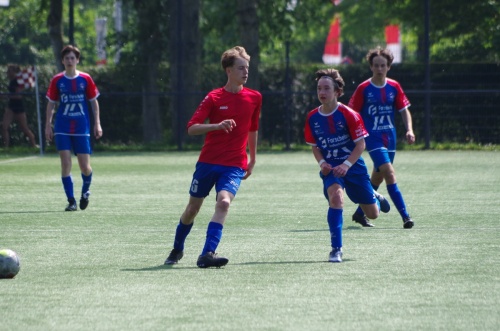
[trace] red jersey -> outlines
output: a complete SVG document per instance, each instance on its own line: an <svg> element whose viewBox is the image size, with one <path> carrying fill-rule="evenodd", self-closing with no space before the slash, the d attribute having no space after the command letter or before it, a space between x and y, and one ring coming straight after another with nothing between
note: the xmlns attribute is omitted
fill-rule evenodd
<svg viewBox="0 0 500 331"><path fill-rule="evenodd" d="M203 124L208 118L208 123L212 124L216 124L228 119L232 119L237 123L232 131L227 133L222 130L211 131L206 134L205 141L198 161L211 164L240 167L246 171L248 163L246 150L248 141L248 134L258 130L260 113L262 105L262 95L257 91L244 87L239 93L232 93L227 91L223 88L216 89L210 92L200 104L187 125L187 128L195 124Z"/></svg>

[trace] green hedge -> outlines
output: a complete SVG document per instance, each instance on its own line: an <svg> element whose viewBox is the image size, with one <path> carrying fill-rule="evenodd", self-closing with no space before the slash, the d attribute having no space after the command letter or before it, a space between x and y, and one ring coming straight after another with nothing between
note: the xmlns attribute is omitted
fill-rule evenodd
<svg viewBox="0 0 500 331"><path fill-rule="evenodd" d="M500 66L495 64L431 64L431 83L430 137L432 142L439 143L451 142L462 143L499 144L500 140ZM286 69L284 64L260 67L260 90L264 96L260 132L262 144L271 146L278 144L303 144L303 126L307 112L318 105L313 72L325 66L316 64L291 66L288 76L291 82L289 91L285 85ZM132 66L86 67L80 69L92 75L100 90L101 120L105 134L102 143L109 144L142 144L142 105L143 95L141 78L144 66ZM412 103L411 109L417 141L423 144L425 133L425 67L419 64L401 64L392 66L389 76L399 81ZM173 93L169 83L169 67L163 64L160 69L159 91L155 93L159 98L165 139L163 143L175 145L176 134L172 130L172 119L175 114L169 103ZM218 64L202 66L199 77L200 91L185 91L185 98L195 98L198 103L213 88L224 85L226 78ZM368 66L364 64L338 66L346 83L345 94L339 101L347 103L357 85L371 76ZM45 94L50 78L55 74L53 66L41 66L38 71L42 121L44 121L46 103ZM24 99L30 125L38 138L35 92L31 90L26 92ZM26 144L22 133L14 126L11 133L12 144ZM399 138L403 138L402 121L398 119L397 124L400 131ZM5 76L1 82L3 94L7 93ZM194 110L183 110L190 114Z"/></svg>

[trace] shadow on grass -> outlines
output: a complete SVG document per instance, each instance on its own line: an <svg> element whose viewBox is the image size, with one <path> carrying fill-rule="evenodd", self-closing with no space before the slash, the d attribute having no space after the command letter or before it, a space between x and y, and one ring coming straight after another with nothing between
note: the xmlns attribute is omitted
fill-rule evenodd
<svg viewBox="0 0 500 331"><path fill-rule="evenodd" d="M289 230L289 232L325 232L330 231L327 229L305 229L301 230ZM361 230L364 228L357 226L348 226L343 230Z"/></svg>
<svg viewBox="0 0 500 331"><path fill-rule="evenodd" d="M35 211L4 211L0 212L0 214L34 214L51 213L58 213L67 212L63 210L53 211L43 211L37 210Z"/></svg>
<svg viewBox="0 0 500 331"><path fill-rule="evenodd" d="M251 262L235 263L230 265L273 265L292 264L314 264L331 263L325 260L320 260L322 261L283 261L263 262ZM344 260L342 261L346 261L348 260Z"/></svg>
<svg viewBox="0 0 500 331"><path fill-rule="evenodd" d="M319 261L285 261L263 262L258 262L260 261L252 262L232 263L228 264L229 267L234 266L241 266L264 265L276 265L295 264L293 265L302 264L338 264L336 263L331 263L325 260ZM156 266L140 268L131 268L121 269L121 271L129 272L146 271L176 270L193 269L205 269L203 268L199 268L196 266L190 266L168 265L158 265ZM350 262L352 259L344 259L343 262ZM228 266L220 268L205 268L208 269L223 269Z"/></svg>
<svg viewBox="0 0 500 331"><path fill-rule="evenodd" d="M182 267L170 265L158 265L156 266L140 268L131 268L121 269L121 271L156 271L167 270L172 269L170 270L179 269L198 269L198 267L194 266L182 266Z"/></svg>

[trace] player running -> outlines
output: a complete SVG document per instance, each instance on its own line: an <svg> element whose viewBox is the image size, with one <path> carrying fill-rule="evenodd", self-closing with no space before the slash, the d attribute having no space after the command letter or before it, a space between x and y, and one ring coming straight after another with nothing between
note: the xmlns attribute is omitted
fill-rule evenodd
<svg viewBox="0 0 500 331"><path fill-rule="evenodd" d="M198 160L191 184L189 201L183 213L177 226L172 250L165 262L166 266L175 264L183 257L185 240L204 201L214 186L216 191L215 211L208 225L205 244L197 262L198 267L203 268L224 266L228 263L228 259L217 255L216 250L221 239L224 225L230 205L238 190L242 179L246 179L251 175L256 162L256 156L259 120L262 103L262 97L260 93L244 86L248 78L248 72L250 57L243 47L237 46L223 52L221 60L221 65L227 76L227 82L225 86L211 91L200 104L187 125L188 135L195 135L207 134ZM247 144L249 152L250 160L247 159Z"/></svg>
<svg viewBox="0 0 500 331"><path fill-rule="evenodd" d="M317 93L321 105L308 113L304 130L306 143L312 146L313 155L320 167L320 176L323 181L323 192L329 203L327 217L331 238L332 250L329 257L329 262L342 262L343 193L344 189L347 195L354 203L358 203L369 218L377 219L381 205L386 213L390 207L386 199L373 190L370 181L367 168L361 155L365 148L365 139L368 135L360 115L338 101L337 98L343 95L344 82L338 71L333 68L316 71Z"/></svg>
<svg viewBox="0 0 500 331"><path fill-rule="evenodd" d="M361 114L369 134L366 140L366 148L374 164L374 168L371 177L371 184L376 191L385 179L387 190L403 221L403 227L408 230L414 226L414 222L407 211L405 202L397 184L395 172L393 165L396 149L396 142L395 113L400 112L406 129L406 139L409 145L415 143L415 137L412 127L412 118L409 110L410 102L397 81L387 78L387 74L393 61L393 56L390 50L378 47L369 51L366 57L373 74L371 78L363 82L359 85L350 99L349 106ZM372 227L361 208L357 208L351 219L363 226Z"/></svg>

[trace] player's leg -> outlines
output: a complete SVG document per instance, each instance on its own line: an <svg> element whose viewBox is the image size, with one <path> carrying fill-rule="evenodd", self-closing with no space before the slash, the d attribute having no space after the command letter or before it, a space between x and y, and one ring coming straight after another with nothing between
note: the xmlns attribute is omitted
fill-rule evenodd
<svg viewBox="0 0 500 331"><path fill-rule="evenodd" d="M402 218L403 222L403 226L408 229L413 227L414 223L407 211L405 202L402 194L397 184L395 172L392 163L386 163L380 167L381 173L383 173L387 186L387 190L395 206Z"/></svg>
<svg viewBox="0 0 500 331"><path fill-rule="evenodd" d="M213 216L207 227L205 244L201 253L197 261L197 266L201 268L214 267L220 267L225 265L229 262L227 258L218 256L216 252L218 246L221 240L223 232L223 226L228 213L230 204L234 198L234 195L227 191L223 190L217 193L217 200Z"/></svg>
<svg viewBox="0 0 500 331"><path fill-rule="evenodd" d="M241 168L234 167L216 166L216 168L219 173L215 186L217 194L216 201L215 210L211 220L208 225L205 244L197 262L197 266L202 268L213 267L220 267L228 263L228 259L223 257L217 256L216 251L222 237L223 228L231 203L235 197L245 173Z"/></svg>
<svg viewBox="0 0 500 331"><path fill-rule="evenodd" d="M74 197L73 180L71 174L72 165L71 152L71 138L70 136L58 134L54 136L56 148L58 151L60 157L61 167L61 177L64 190L69 204L68 205L65 210L68 211L77 211L76 201Z"/></svg>
<svg viewBox="0 0 500 331"><path fill-rule="evenodd" d="M189 201L184 211L181 216L178 224L176 228L173 246L173 248L171 251L164 264L169 265L176 264L183 256L185 241L191 230L193 226L195 218L201 208L205 198L201 198L190 196Z"/></svg>
<svg viewBox="0 0 500 331"><path fill-rule="evenodd" d="M208 164L198 162L193 176L189 192L190 196L188 203L180 218L176 228L173 248L164 263L167 265L172 265L177 263L183 257L184 243L193 226L195 218L200 210L206 196L208 196L215 183L213 170L213 166Z"/></svg>
<svg viewBox="0 0 500 331"><path fill-rule="evenodd" d="M370 181L366 167L364 173L349 173L344 177L345 183L345 191L350 200L355 203L358 204L362 214L362 218L357 222L366 227L372 227L374 226L369 219L375 219L379 216L380 208L380 204L379 200L381 196L373 190ZM356 221L356 220L353 216L353 220Z"/></svg>
<svg viewBox="0 0 500 331"><path fill-rule="evenodd" d="M77 136L72 138L73 142L74 150L77 155L78 162L81 173L82 181L81 195L80 202L80 209L85 210L89 204L90 190L90 186L92 182L92 177L93 171L90 162L90 155L92 151L90 143L90 136Z"/></svg>
<svg viewBox="0 0 500 331"><path fill-rule="evenodd" d="M383 175L379 170L380 165L385 163L390 162L390 157L387 148L382 147L373 150L369 152L372 160L374 164L374 167L370 181L371 185L373 189L379 205L381 211L387 213L390 209L390 205L388 201L380 194L377 191L380 185L384 179ZM352 216L352 220L360 224L365 227L373 227L373 224L370 223L363 210L360 205Z"/></svg>
<svg viewBox="0 0 500 331"><path fill-rule="evenodd" d="M11 109L7 107L3 115L2 124L2 134L4 146L5 148L9 148L10 144L10 136L9 129L13 119L13 113Z"/></svg>
<svg viewBox="0 0 500 331"><path fill-rule="evenodd" d="M80 202L80 209L85 210L89 203L89 198L91 193L90 190L90 186L92 182L92 173L93 175L92 169L90 165L90 154L77 154L78 163L81 171L82 183Z"/></svg>
<svg viewBox="0 0 500 331"><path fill-rule="evenodd" d="M16 120L19 124L23 132L28 138L32 147L37 148L38 148L37 144L36 143L35 137L33 133L29 128L28 126L26 113L23 111L24 112L17 113L15 114L15 118Z"/></svg>
<svg viewBox="0 0 500 331"><path fill-rule="evenodd" d="M74 193L73 180L71 174L72 163L71 154L71 150L60 150L59 152L61 163L61 177L64 190L67 198L68 204L65 210L68 211L77 211L76 201L74 197Z"/></svg>
<svg viewBox="0 0 500 331"><path fill-rule="evenodd" d="M342 245L343 247L342 238L343 214L343 188L341 184L336 182L332 185L328 186L327 190L329 205L327 216L327 221L329 228L332 249L329 256L329 262L342 262ZM327 185L332 181L328 179L323 182Z"/></svg>

